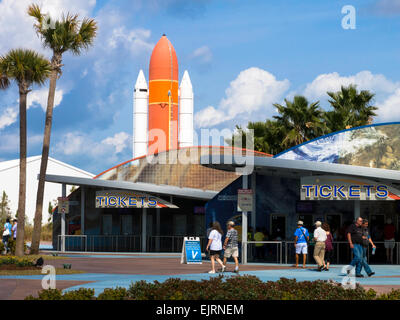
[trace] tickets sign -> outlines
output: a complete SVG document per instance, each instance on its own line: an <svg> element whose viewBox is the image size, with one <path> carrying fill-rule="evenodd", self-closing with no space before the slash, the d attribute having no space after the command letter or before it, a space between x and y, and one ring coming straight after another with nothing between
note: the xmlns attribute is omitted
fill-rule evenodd
<svg viewBox="0 0 400 320"><path fill-rule="evenodd" d="M96 208L178 208L177 206L157 197L143 193L125 191L115 190L105 190L103 191L96 191Z"/></svg>
<svg viewBox="0 0 400 320"><path fill-rule="evenodd" d="M400 200L400 191L390 186L372 181L349 177L325 176L311 177L301 177L301 200Z"/></svg>

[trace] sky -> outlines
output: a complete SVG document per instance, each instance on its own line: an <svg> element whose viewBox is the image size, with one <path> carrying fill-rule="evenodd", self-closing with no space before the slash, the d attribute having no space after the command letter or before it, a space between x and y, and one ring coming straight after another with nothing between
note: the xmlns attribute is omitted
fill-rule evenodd
<svg viewBox="0 0 400 320"><path fill-rule="evenodd" d="M233 130L236 124L244 126L250 121L264 121L277 113L272 103L281 103L297 94L305 95L310 102L319 101L322 108L329 109L326 92L339 90L341 85L356 84L359 89L370 90L376 94L374 103L378 108L376 122L400 121L400 0L362 0L330 1L310 0L306 1L290 0L282 1L226 0L0 0L0 54L6 54L8 50L19 47L34 49L50 58L52 52L43 48L32 27L34 21L25 12L30 3L38 3L44 11L55 17L67 11L77 13L82 17L92 17L98 22L99 30L94 46L78 57L68 53L63 56L63 73L57 84L50 156L95 174L132 158L133 106L133 89L139 70L143 68L147 81L149 60L153 48L164 32L172 43L178 55L180 79L187 69L194 89L194 121L197 132L202 128ZM15 85L0 94L0 161L19 158L18 90ZM48 82L44 87L33 87L28 97L28 157L41 154L48 86ZM343 28L342 20L348 16L348 11L341 12L345 5L351 5L355 10L355 28Z"/></svg>

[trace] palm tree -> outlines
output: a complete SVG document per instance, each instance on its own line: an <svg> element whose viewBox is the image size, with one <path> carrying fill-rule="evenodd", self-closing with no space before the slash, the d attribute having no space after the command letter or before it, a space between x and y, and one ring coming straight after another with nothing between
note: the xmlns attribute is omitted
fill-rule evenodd
<svg viewBox="0 0 400 320"><path fill-rule="evenodd" d="M308 100L303 96L295 96L292 102L286 99L284 100L286 105L274 104L280 115L274 117L281 126L286 129L287 135L282 141L282 145L287 148L317 137L324 133L325 129L325 125L322 120L323 112L320 108L319 101L309 104Z"/></svg>
<svg viewBox="0 0 400 320"><path fill-rule="evenodd" d="M326 120L331 122L331 132L352 127L356 127L369 124L371 123L374 116L376 116L375 110L378 108L372 105L371 105L375 95L367 90L363 90L358 92L355 85L350 85L346 87L341 86L341 90L337 92L327 92L330 98L329 102L333 108L333 110L326 113Z"/></svg>
<svg viewBox="0 0 400 320"><path fill-rule="evenodd" d="M48 100L46 113L44 137L37 195L31 251L36 254L39 250L41 230L43 201L45 181L49 152L52 121L56 84L57 80L61 75L62 59L64 53L69 51L76 55L80 55L83 50L89 49L92 45L96 36L97 30L97 24L94 19L85 18L80 21L77 15L66 14L60 20L56 20L42 13L39 5L31 4L28 9L28 14L36 19L34 27L44 46L51 49L53 53L51 61L51 65L52 69L50 77L50 82Z"/></svg>
<svg viewBox="0 0 400 320"><path fill-rule="evenodd" d="M16 256L23 256L24 252L24 237L25 215L26 187L26 167L27 145L27 119L26 115L27 103L27 96L30 91L32 84L43 85L50 74L51 69L49 61L41 55L32 50L16 49L0 57L0 73L1 77L0 86L3 90L10 85L10 80L14 80L17 84L19 89L19 104L20 126L20 161L19 184L18 219L16 251Z"/></svg>

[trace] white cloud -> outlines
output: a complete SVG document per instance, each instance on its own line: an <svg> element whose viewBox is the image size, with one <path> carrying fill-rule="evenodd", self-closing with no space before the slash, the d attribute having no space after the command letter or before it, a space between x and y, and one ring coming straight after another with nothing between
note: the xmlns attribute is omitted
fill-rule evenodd
<svg viewBox="0 0 400 320"><path fill-rule="evenodd" d="M42 45L33 28L34 19L27 15L27 7L32 3L36 3L40 5L44 13L48 13L53 16L58 16L63 12L68 12L77 13L83 16L89 16L96 4L95 0L84 1L78 0L20 0L1 0L0 3L0 52L4 53L12 48L18 47L31 48L39 51L44 52Z"/></svg>
<svg viewBox="0 0 400 320"><path fill-rule="evenodd" d="M370 90L379 94L386 94L394 92L400 85L400 83L396 83L389 80L382 74L373 74L369 71L362 71L354 75L346 76L340 76L337 72L326 74L322 74L316 77L311 83L307 84L306 88L304 91L304 95L311 99L317 99L326 98L326 91L336 91L340 90L341 85L346 86L352 84L356 84L360 90Z"/></svg>
<svg viewBox="0 0 400 320"><path fill-rule="evenodd" d="M400 121L400 89L399 87L396 91L381 103L378 105L379 109L377 113L378 113L378 117L381 122L385 122Z"/></svg>
<svg viewBox="0 0 400 320"><path fill-rule="evenodd" d="M197 60L202 63L210 63L212 59L213 56L211 51L209 47L207 46L202 46L193 51L193 53L189 56L193 59Z"/></svg>
<svg viewBox="0 0 400 320"><path fill-rule="evenodd" d="M29 93L27 99L27 108L33 107L36 105L38 105L44 110L42 111L46 111L47 106L48 94L48 88L42 88L40 89L34 90ZM54 103L54 108L58 106L61 102L63 97L64 91L61 89L56 89Z"/></svg>
<svg viewBox="0 0 400 320"><path fill-rule="evenodd" d="M141 28L128 30L123 25L122 27L114 28L109 36L107 40L107 47L112 50L119 49L122 47L129 50L132 54L137 55L143 52L150 52L154 46L154 44L148 41L151 35L151 31Z"/></svg>
<svg viewBox="0 0 400 320"><path fill-rule="evenodd" d="M106 7L101 10L96 18L98 22L99 28L98 35L95 42L95 47L88 53L94 58L93 69L96 75L95 83L99 84L106 83L111 74L118 72L119 65L114 62L123 59L127 59L126 56L138 58L148 57L155 45L150 41L151 31L143 28L137 28L129 29L124 25L127 19L126 13L122 13L117 10Z"/></svg>
<svg viewBox="0 0 400 320"><path fill-rule="evenodd" d="M128 146L130 146L130 135L124 132L116 133L114 136L105 138L100 142L95 141L83 132L71 132L64 135L60 141L55 145L55 152L68 156L80 155L85 154L91 158L95 158L107 156L114 159L116 155L120 153Z"/></svg>
<svg viewBox="0 0 400 320"><path fill-rule="evenodd" d="M119 132L121 133L116 133L113 137L109 137L103 140L102 141L103 144L106 144L111 145L115 147L115 152L118 153L122 152L126 147L128 144L130 139L130 135L125 132Z"/></svg>
<svg viewBox="0 0 400 320"><path fill-rule="evenodd" d="M290 84L287 79L280 81L275 78L270 72L254 67L241 71L237 78L231 82L225 93L226 97L221 100L218 107L209 106L195 114L195 122L197 127L208 127L216 125L229 120L238 120L244 116L258 119L261 115L263 120L270 116L276 111L272 104L282 99L283 94L288 90Z"/></svg>
<svg viewBox="0 0 400 320"><path fill-rule="evenodd" d="M11 107L7 107L9 108L6 108L2 115L0 115L0 130L16 122L18 116L18 112L16 108Z"/></svg>
<svg viewBox="0 0 400 320"><path fill-rule="evenodd" d="M375 100L373 104L378 108L375 122L400 121L400 82L394 82L388 79L383 74L374 74L369 71L362 71L354 75L346 76L340 76L337 72L326 74L322 74L316 77L311 83L307 84L303 94L311 100L322 100L325 102L328 98L326 91L339 91L341 86L347 86L351 84L356 84L359 90L368 90L375 93Z"/></svg>

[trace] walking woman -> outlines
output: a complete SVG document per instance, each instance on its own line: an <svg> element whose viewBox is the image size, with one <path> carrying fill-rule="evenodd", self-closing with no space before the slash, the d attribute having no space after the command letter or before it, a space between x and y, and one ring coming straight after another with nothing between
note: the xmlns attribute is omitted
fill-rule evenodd
<svg viewBox="0 0 400 320"><path fill-rule="evenodd" d="M222 251L222 236L223 232L219 222L215 221L212 225L212 229L208 237L209 240L206 249L206 251L210 250L210 256L212 268L212 270L208 272L212 274L216 273L215 270L215 260L220 264L222 268L222 272L224 272L226 268L226 267L223 263L220 258L220 255Z"/></svg>
<svg viewBox="0 0 400 320"><path fill-rule="evenodd" d="M322 229L326 231L326 234L327 238L325 242L325 254L324 269L322 270L328 271L333 257L333 237L331 231L330 233L330 228L329 224L323 222Z"/></svg>

